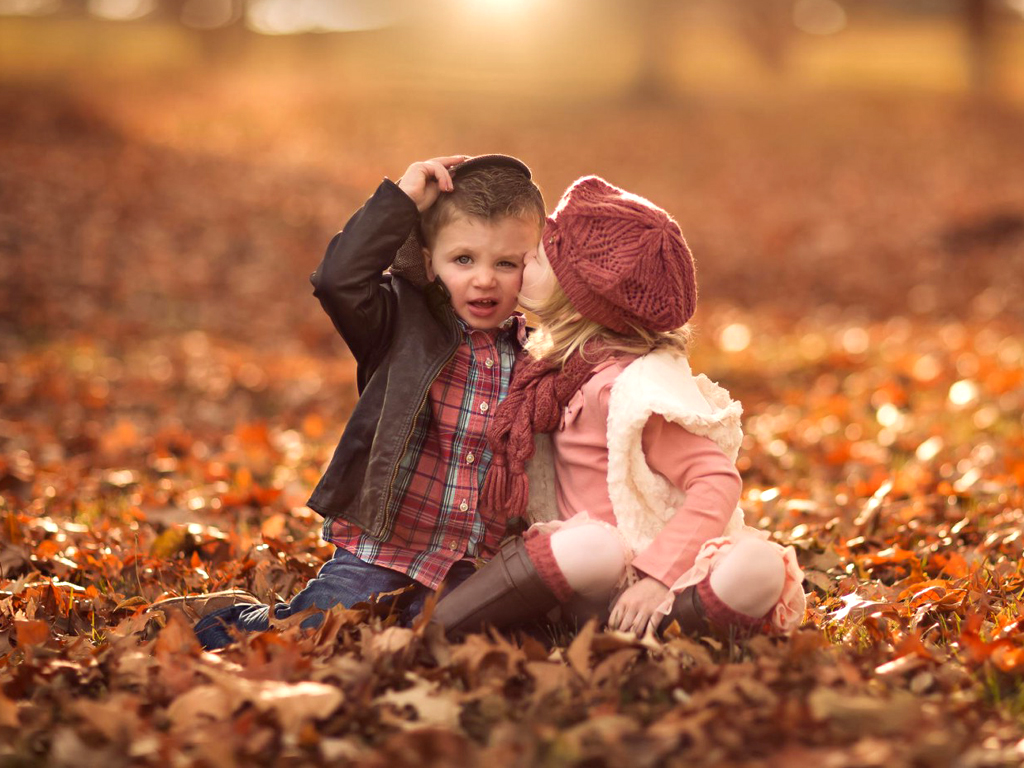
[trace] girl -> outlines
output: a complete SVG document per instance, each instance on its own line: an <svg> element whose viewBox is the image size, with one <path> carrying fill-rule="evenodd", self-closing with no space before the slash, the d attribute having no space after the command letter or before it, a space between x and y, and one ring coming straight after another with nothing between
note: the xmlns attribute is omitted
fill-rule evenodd
<svg viewBox="0 0 1024 768"><path fill-rule="evenodd" d="M791 632L803 618L802 574L792 549L769 541L766 533L745 526L737 504L742 486L734 464L741 440L741 405L703 375L694 377L685 356L696 295L693 261L677 224L666 211L593 175L576 181L567 191L546 224L537 256L527 259L520 299L542 322L528 344L529 357L518 363L508 396L497 411L488 436L494 455L483 491L483 504L535 522L523 538L506 541L497 557L438 602L432 618L454 636L489 625L502 628L539 618L557 605L579 620L597 615L612 628L637 632L666 629L675 620L684 631L706 633ZM549 432L553 458L543 450ZM545 479L543 469L553 467L553 478Z"/></svg>

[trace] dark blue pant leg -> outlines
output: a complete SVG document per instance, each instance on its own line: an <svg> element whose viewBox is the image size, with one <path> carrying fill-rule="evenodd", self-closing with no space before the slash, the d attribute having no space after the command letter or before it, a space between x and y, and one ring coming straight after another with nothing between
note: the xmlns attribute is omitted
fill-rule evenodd
<svg viewBox="0 0 1024 768"><path fill-rule="evenodd" d="M366 563L342 548L337 548L333 557L322 566L316 577L287 603L279 603L274 607L276 619L283 619L314 606L322 612L340 604L346 607L369 600L373 595L394 591L415 582L404 574L384 567ZM234 627L243 631L265 631L269 626L269 605L235 605L210 614L199 621L195 627L196 634L205 649L210 650L227 646L233 640L227 627ZM309 629L316 628L323 622L322 614L314 614L303 620L301 627Z"/></svg>

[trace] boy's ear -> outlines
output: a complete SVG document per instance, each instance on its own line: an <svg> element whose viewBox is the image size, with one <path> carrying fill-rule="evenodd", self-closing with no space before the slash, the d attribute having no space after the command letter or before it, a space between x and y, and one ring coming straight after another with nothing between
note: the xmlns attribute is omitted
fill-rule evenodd
<svg viewBox="0 0 1024 768"><path fill-rule="evenodd" d="M431 255L430 250L424 246L422 249L425 271L429 282L433 282L436 276L432 266Z"/></svg>

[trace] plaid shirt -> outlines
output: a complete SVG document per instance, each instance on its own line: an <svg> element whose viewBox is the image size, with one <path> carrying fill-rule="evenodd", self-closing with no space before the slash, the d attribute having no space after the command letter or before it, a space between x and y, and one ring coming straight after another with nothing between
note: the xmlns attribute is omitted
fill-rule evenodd
<svg viewBox="0 0 1024 768"><path fill-rule="evenodd" d="M525 317L516 313L497 334L471 329L461 321L464 341L433 383L428 393L428 405L417 417L406 453L400 463L393 489L400 499L393 532L387 540L377 540L339 517L330 524L330 541L366 562L404 573L433 590L439 586L454 563L466 557L493 556L506 531L506 515L478 509L478 496L491 459L485 436L495 407L506 396L518 346L525 341Z"/></svg>

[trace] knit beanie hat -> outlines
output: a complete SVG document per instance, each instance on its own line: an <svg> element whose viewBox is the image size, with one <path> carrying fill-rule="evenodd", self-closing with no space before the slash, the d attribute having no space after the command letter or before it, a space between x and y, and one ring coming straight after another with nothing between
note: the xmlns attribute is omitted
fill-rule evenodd
<svg viewBox="0 0 1024 768"><path fill-rule="evenodd" d="M552 217L548 218L542 237L545 252L560 285L575 309L586 318L622 334L632 334L631 324L655 332L668 331L683 326L693 314L696 301L696 286L693 260L677 223L663 210L646 199L627 192L596 176L586 176L574 182L562 197Z"/></svg>

